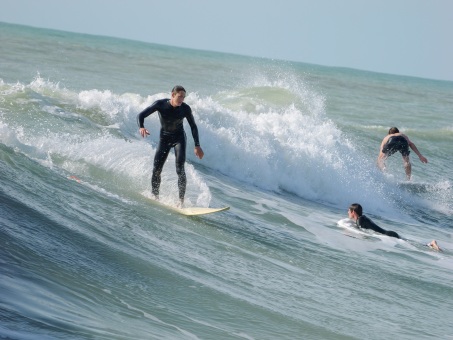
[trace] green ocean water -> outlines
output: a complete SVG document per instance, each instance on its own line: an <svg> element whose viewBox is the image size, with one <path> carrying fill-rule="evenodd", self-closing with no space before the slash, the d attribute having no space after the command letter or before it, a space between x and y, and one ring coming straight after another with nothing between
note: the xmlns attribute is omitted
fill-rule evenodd
<svg viewBox="0 0 453 340"><path fill-rule="evenodd" d="M76 34L0 23L0 321L0 338L13 339L449 339L452 333L451 284L453 278L452 203L453 82L448 82L178 48L112 38ZM155 114L144 121L152 136L141 140L136 125L136 114L157 99L167 97L174 84L182 84L188 90L186 101L194 112L205 157L199 161L191 152L193 145L189 130L186 171L188 176L187 205L232 207L227 212L195 218L182 217L149 201L152 160L158 143L159 123ZM386 174L378 171L375 165L381 140L393 125L409 136L430 163L422 164L412 152L413 179L406 182L400 155L389 157ZM361 202L367 215L383 228L397 231L406 241L340 227L337 222L347 217L347 208L351 202ZM178 199L174 158L171 154L162 174L161 196L167 203ZM434 238L445 251L438 253L424 245Z"/></svg>

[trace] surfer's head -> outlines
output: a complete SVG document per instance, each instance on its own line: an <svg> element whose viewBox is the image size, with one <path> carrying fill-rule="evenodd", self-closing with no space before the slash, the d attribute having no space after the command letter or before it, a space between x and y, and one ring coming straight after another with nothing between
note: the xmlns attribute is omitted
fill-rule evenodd
<svg viewBox="0 0 453 340"><path fill-rule="evenodd" d="M174 86L171 92L175 94L181 91L187 92L186 91L184 87L180 85L175 85L177 86Z"/></svg>
<svg viewBox="0 0 453 340"><path fill-rule="evenodd" d="M349 210L352 213L356 213L358 217L362 216L363 210L361 205L357 203L354 203L350 205Z"/></svg>
<svg viewBox="0 0 453 340"><path fill-rule="evenodd" d="M177 106L181 106L184 100L186 95L186 91L184 87L180 85L175 85L177 86L174 86L171 93L171 97L172 97L170 102L172 106L177 107Z"/></svg>
<svg viewBox="0 0 453 340"><path fill-rule="evenodd" d="M389 130L388 134L391 135L389 134L394 134L399 133L399 129L396 127L391 127Z"/></svg>

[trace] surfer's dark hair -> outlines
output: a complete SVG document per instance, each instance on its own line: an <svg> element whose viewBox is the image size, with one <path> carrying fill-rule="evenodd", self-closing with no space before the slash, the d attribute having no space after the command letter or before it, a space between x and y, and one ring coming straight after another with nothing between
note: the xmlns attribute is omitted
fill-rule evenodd
<svg viewBox="0 0 453 340"><path fill-rule="evenodd" d="M361 205L357 203L354 203L350 205L349 210L356 213L359 217L362 216L363 210Z"/></svg>
<svg viewBox="0 0 453 340"><path fill-rule="evenodd" d="M184 87L180 85L177 85L173 87L172 92L173 93L177 93L181 91L187 92L186 91Z"/></svg>
<svg viewBox="0 0 453 340"><path fill-rule="evenodd" d="M392 134L399 133L399 129L396 127L391 127L389 130L388 134Z"/></svg>

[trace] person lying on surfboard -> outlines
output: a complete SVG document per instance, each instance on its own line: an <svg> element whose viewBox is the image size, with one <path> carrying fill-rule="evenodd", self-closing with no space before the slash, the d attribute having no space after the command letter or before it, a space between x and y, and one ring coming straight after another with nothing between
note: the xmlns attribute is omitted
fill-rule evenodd
<svg viewBox="0 0 453 340"><path fill-rule="evenodd" d="M349 206L348 213L349 218L355 221L357 227L364 229L370 229L378 233L393 237L400 239L402 238L394 231L388 231L383 229L377 225L369 218L363 214L363 210L361 205L357 203L354 203ZM431 248L437 251L442 251L438 245L436 240L433 240L426 245Z"/></svg>
<svg viewBox="0 0 453 340"><path fill-rule="evenodd" d="M406 135L399 132L397 127L390 128L387 136L382 140L378 157L377 162L378 167L382 170L385 170L385 160L390 156L396 152L399 151L402 155L404 167L407 179L410 180L411 178L411 164L409 156L410 152L409 147L416 153L422 163L428 163L428 161L419 151L415 145Z"/></svg>
<svg viewBox="0 0 453 340"><path fill-rule="evenodd" d="M159 191L161 179L161 173L171 148L174 148L175 153L176 171L178 178L179 197L181 206L183 206L187 180L184 167L186 158L186 135L183 126L183 120L186 118L190 126L195 146L194 153L199 159L203 158L204 154L199 141L198 129L193 116L191 108L184 101L186 94L184 87L177 85L172 90L170 99L167 98L158 100L138 114L137 119L140 134L143 138L150 134L148 130L144 127L144 119L158 110L161 127L159 143L154 158L153 170L151 182L152 186L152 193L156 199L159 199Z"/></svg>

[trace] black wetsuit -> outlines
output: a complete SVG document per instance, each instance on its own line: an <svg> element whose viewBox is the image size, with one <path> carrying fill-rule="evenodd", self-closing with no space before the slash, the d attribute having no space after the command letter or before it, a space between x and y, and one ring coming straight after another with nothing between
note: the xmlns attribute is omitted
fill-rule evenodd
<svg viewBox="0 0 453 340"><path fill-rule="evenodd" d="M137 115L137 122L140 128L144 128L144 119L156 111L158 111L161 125L159 146L158 145L154 159L153 172L151 181L153 194L158 198L161 178L161 172L164 164L168 156L170 149L174 147L176 162L176 170L178 177L179 197L182 201L185 195L186 185L186 176L184 166L186 155L186 135L183 126L183 121L185 117L190 125L195 145L200 147L198 131L190 106L184 103L180 106L174 107L170 104L170 99L162 99L156 101L150 106Z"/></svg>
<svg viewBox="0 0 453 340"><path fill-rule="evenodd" d="M358 218L356 222L357 226L358 226L364 229L370 229L376 232L392 237L400 238L398 234L396 232L392 231L387 231L383 229L377 225L369 218L364 215L363 215Z"/></svg>
<svg viewBox="0 0 453 340"><path fill-rule="evenodd" d="M388 139L382 150L382 152L388 156L392 155L393 154L398 151L403 155L401 156L407 156L410 154L408 142L406 138L400 135L396 136L393 136Z"/></svg>

